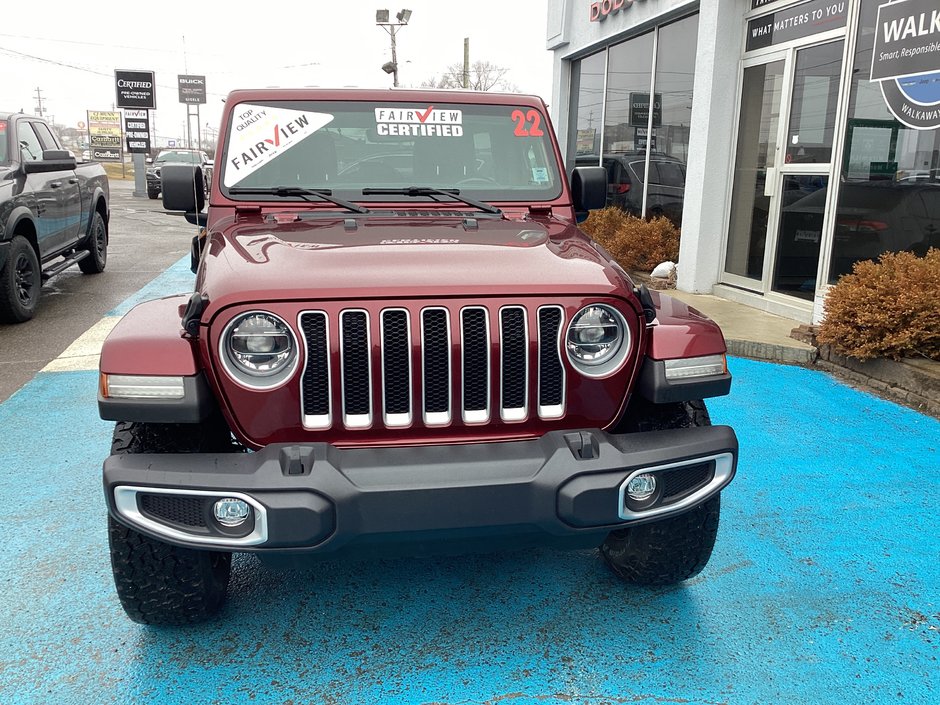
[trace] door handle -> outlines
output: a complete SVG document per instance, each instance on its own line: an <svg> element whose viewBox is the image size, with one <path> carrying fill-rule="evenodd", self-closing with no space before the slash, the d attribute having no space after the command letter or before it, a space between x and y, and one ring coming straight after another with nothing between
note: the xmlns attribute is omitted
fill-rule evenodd
<svg viewBox="0 0 940 705"><path fill-rule="evenodd" d="M62 182L60 181L50 182L50 188L58 188L62 186Z"/></svg>
<svg viewBox="0 0 940 705"><path fill-rule="evenodd" d="M76 178L72 178L68 179L68 181L69 184L73 185L78 183L78 179Z"/></svg>

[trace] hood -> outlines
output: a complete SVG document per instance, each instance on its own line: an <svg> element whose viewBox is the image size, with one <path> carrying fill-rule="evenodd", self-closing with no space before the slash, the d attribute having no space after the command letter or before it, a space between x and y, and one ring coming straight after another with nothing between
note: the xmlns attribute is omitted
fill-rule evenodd
<svg viewBox="0 0 940 705"><path fill-rule="evenodd" d="M283 300L351 300L367 298L425 298L449 296L559 296L580 294L626 296L632 285L623 270L572 224L557 219L513 220L477 217L476 213L455 217L426 214L324 220L285 213L234 225L210 234L207 266L201 269L196 289L208 295L213 310L233 304Z"/></svg>

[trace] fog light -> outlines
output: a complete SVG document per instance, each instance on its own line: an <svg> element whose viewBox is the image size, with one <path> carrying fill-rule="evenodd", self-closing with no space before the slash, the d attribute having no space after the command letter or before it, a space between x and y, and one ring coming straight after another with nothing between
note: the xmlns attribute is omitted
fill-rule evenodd
<svg viewBox="0 0 940 705"><path fill-rule="evenodd" d="M627 485L627 494L629 498L635 501L642 501L651 497L654 493L656 489L656 479L654 475L650 474L641 474L632 478Z"/></svg>
<svg viewBox="0 0 940 705"><path fill-rule="evenodd" d="M213 507L215 519L224 526L229 527L235 527L240 525L246 521L250 514L250 506L245 501L234 498L225 498L215 502Z"/></svg>

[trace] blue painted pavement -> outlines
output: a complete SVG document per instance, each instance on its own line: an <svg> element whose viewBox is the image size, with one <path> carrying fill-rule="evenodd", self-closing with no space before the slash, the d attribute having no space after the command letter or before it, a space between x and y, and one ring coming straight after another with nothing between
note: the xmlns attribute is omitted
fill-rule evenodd
<svg viewBox="0 0 940 705"><path fill-rule="evenodd" d="M108 452L112 424L97 420L95 372L42 373L0 407L0 496L4 501L0 595L0 704L385 703L585 703L781 703L940 703L940 517L940 422L842 385L815 371L735 359L733 394L710 402L713 420L735 426L742 448L738 477L723 495L723 517L716 550L705 572L682 587L651 590L626 587L611 575L594 552L539 551L498 555L359 563L330 562L308 571L273 572L246 556L237 557L229 602L220 620L193 629L153 629L127 621L114 595L108 558L99 464ZM186 290L191 282L178 264L146 290L149 297Z"/></svg>

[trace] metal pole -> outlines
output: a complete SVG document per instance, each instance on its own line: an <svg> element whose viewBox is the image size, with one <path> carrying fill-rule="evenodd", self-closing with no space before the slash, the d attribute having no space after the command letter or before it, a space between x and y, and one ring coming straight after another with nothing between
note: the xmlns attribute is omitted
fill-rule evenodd
<svg viewBox="0 0 940 705"><path fill-rule="evenodd" d="M391 49L393 69L393 83L394 87L399 87L399 79L395 36L396 32L396 25L390 26L391 45Z"/></svg>
<svg viewBox="0 0 940 705"><path fill-rule="evenodd" d="M200 106L198 103L196 106L197 128L197 141L198 149L201 150L202 149L201 128L202 127L200 113Z"/></svg>
<svg viewBox="0 0 940 705"><path fill-rule="evenodd" d="M469 55L469 37L464 39L464 55L463 78L463 88L468 90L469 86L470 64Z"/></svg>

